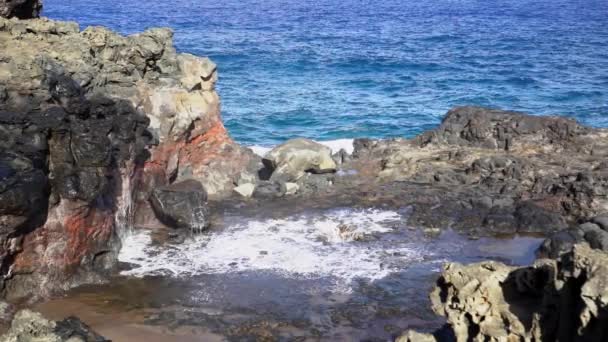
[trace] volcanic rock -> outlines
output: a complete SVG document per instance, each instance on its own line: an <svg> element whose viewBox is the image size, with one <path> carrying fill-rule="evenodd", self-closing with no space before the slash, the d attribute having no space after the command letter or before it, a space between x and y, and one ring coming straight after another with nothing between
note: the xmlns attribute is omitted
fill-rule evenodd
<svg viewBox="0 0 608 342"><path fill-rule="evenodd" d="M155 212L160 221L173 228L187 228L193 231L201 231L209 227L209 210L207 206L207 194L200 182L193 180L187 180L157 189L152 192L150 201Z"/></svg>
<svg viewBox="0 0 608 342"><path fill-rule="evenodd" d="M42 9L42 0L0 0L0 17L7 18L31 19L39 17L40 13Z"/></svg>
<svg viewBox="0 0 608 342"><path fill-rule="evenodd" d="M454 263L447 264L431 295L433 310L440 315L445 316L458 341L605 341L608 336L608 294L608 256L606 252L591 249L588 245L583 244L576 246L557 260L540 259L531 267L512 267L496 262L483 262L465 266Z"/></svg>

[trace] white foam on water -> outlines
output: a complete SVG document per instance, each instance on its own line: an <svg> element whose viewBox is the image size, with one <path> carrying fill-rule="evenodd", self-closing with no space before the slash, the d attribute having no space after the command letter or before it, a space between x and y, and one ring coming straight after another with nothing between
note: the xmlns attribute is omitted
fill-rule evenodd
<svg viewBox="0 0 608 342"><path fill-rule="evenodd" d="M354 139L335 139L337 140L320 141L316 141L316 142L328 147L332 150L332 154L338 152L343 148L348 154L352 154L354 150ZM274 148L274 146L270 147L266 146L252 145L253 146L248 146L254 153L260 156L264 156L267 153Z"/></svg>
<svg viewBox="0 0 608 342"><path fill-rule="evenodd" d="M354 150L354 139L335 139L337 140L321 141L316 141L319 143L324 145L328 147L332 150L332 154L338 152L342 149L344 149L348 154L352 154Z"/></svg>
<svg viewBox="0 0 608 342"><path fill-rule="evenodd" d="M259 156L263 156L271 150L272 150L273 147L262 146L256 145L252 145L250 146L246 146L249 148L257 155Z"/></svg>
<svg viewBox="0 0 608 342"><path fill-rule="evenodd" d="M122 273L139 277L150 275L171 275L177 277L185 277L200 274L222 274L246 271L271 271L287 277L301 277L309 279L331 277L346 285L358 278L373 280L384 278L392 272L399 270L397 266L389 266L395 262L386 263L386 258L398 258L401 264L422 260L424 252L414 243L399 243L388 247L374 241L365 241L367 236L391 232L395 224L404 219L399 213L389 210L367 209L342 209L328 211L314 216L300 215L284 219L253 220L227 227L221 231L199 235L181 245L161 246L150 245L151 239L147 231L140 230L125 238L118 260L140 266Z"/></svg>

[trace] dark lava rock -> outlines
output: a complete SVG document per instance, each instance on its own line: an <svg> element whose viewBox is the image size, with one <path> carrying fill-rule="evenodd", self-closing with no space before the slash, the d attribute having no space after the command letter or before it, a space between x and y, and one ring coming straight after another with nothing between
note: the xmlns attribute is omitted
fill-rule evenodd
<svg viewBox="0 0 608 342"><path fill-rule="evenodd" d="M150 139L145 133L149 121L125 101L115 100L98 95L86 99L83 95L83 90L76 82L66 75L61 67L49 62L46 67L42 87L46 87L50 97L23 96L23 101L0 103L0 289L7 289L6 282L15 283L9 287L24 292L38 280L28 285L16 283L26 277L5 277L18 254L23 255L22 243L25 236L40 229L46 229L45 234L53 237L53 241L43 243L59 243L61 239L78 258L90 256L81 268L90 267L91 274L106 270L98 261L112 249L114 235L109 232L113 229L113 220L99 220L102 214L111 214L110 210L116 206L116 195L120 190L121 168L137 163L138 155L143 154ZM55 211L59 211L63 222L45 226L46 219ZM44 257L35 255L38 249L30 246L28 258L36 259L33 263L45 262ZM54 277L64 287L62 277L70 277L70 271L58 270ZM82 240L91 225L101 232ZM82 260L65 258L65 263L81 264ZM20 102L35 104L31 107L13 105ZM47 260L55 266L62 264L56 260ZM131 123L121 128L116 122ZM66 269L76 269L71 265L66 265Z"/></svg>
<svg viewBox="0 0 608 342"><path fill-rule="evenodd" d="M468 106L454 108L447 113L438 129L424 133L415 139L421 146L433 142L442 142L456 145L509 150L514 139L526 136L540 136L544 140L554 143L567 143L572 137L584 133L587 129L571 119L560 117L542 117L526 115L522 113L490 109L481 107Z"/></svg>
<svg viewBox="0 0 608 342"><path fill-rule="evenodd" d="M574 245L584 240L584 233L580 229L576 228L576 229L565 230L558 232L554 234L550 237L544 240L540 247L538 252L542 256L552 258L556 258L563 254L567 253L571 251Z"/></svg>
<svg viewBox="0 0 608 342"><path fill-rule="evenodd" d="M167 225L174 228L187 228L195 231L199 231L208 228L210 224L209 217L209 210L207 204L207 194L201 183L195 180L188 180L156 189L151 193L150 202L157 218L162 222Z"/></svg>
<svg viewBox="0 0 608 342"><path fill-rule="evenodd" d="M591 222L584 223L574 228L558 232L545 239L539 248L539 254L552 258L556 258L565 253L570 252L575 244L582 242L586 242L594 249L608 251L608 231L602 229L600 225L596 224L597 218L593 218Z"/></svg>
<svg viewBox="0 0 608 342"><path fill-rule="evenodd" d="M519 204L517 207L514 215L517 221L519 227L519 231L524 232L552 232L561 230L567 227L566 223L559 213L551 212L542 208L531 202L527 201Z"/></svg>
<svg viewBox="0 0 608 342"><path fill-rule="evenodd" d="M0 17L9 18L15 17L21 19L27 19L36 18L40 15L42 8L42 0L0 0Z"/></svg>
<svg viewBox="0 0 608 342"><path fill-rule="evenodd" d="M112 341L105 338L94 331L86 324L76 317L71 316L63 320L56 322L55 333L57 335L63 340L68 341L72 339L78 339L82 340L86 342L110 342Z"/></svg>
<svg viewBox="0 0 608 342"><path fill-rule="evenodd" d="M606 231L608 231L608 214L604 214L595 217L591 219L591 222L596 224L597 225L602 229Z"/></svg>

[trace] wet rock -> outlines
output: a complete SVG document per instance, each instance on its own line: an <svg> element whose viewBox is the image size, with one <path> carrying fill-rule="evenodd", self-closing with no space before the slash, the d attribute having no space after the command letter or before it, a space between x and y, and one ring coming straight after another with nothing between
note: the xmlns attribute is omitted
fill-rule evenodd
<svg viewBox="0 0 608 342"><path fill-rule="evenodd" d="M27 310L22 310L16 314L7 333L0 337L4 342L24 342L28 341L61 342L109 342L111 341L93 331L90 327L75 317L70 317L58 322L49 321L38 313Z"/></svg>
<svg viewBox="0 0 608 342"><path fill-rule="evenodd" d="M200 182L193 180L188 180L154 190L150 198L150 202L155 213L160 221L173 228L186 228L195 231L200 231L208 228L210 224L209 217L209 210L207 204L207 194Z"/></svg>
<svg viewBox="0 0 608 342"><path fill-rule="evenodd" d="M15 17L21 19L27 19L36 18L40 15L42 8L42 0L0 0L0 17L9 18Z"/></svg>
<svg viewBox="0 0 608 342"><path fill-rule="evenodd" d="M308 172L313 173L328 173L335 172L337 167L331 155L331 149L314 141L305 139L294 139L276 147L265 155L263 159L264 164L268 169L272 170L271 180L279 180L287 182L292 182L296 181L302 177Z"/></svg>
<svg viewBox="0 0 608 342"><path fill-rule="evenodd" d="M188 179L197 179L212 197L231 193L238 176L254 161L253 154L231 140L221 121L218 96L214 88L217 77L216 65L208 59L175 53L170 29L151 29L139 34L123 36L101 27L90 27L81 31L77 23L56 21L45 18L22 20L0 18L0 85L0 242L0 287L2 294L12 298L27 297L33 292L43 296L85 282L99 281L115 267L118 242L117 227L127 225L160 226L148 201L152 190ZM31 6L33 17L41 2L16 0L0 2L0 9L24 12L23 8ZM204 221L206 206L196 212L199 221Z"/></svg>
<svg viewBox="0 0 608 342"><path fill-rule="evenodd" d="M608 315L608 253L591 249L588 245L582 244L576 246L557 260L538 260L532 267L513 267L495 262L484 262L465 266L453 263L446 265L431 295L433 310L440 315L445 316L458 341L503 341L518 340L569 341L578 340L582 341L603 340L608 334L606 323Z"/></svg>

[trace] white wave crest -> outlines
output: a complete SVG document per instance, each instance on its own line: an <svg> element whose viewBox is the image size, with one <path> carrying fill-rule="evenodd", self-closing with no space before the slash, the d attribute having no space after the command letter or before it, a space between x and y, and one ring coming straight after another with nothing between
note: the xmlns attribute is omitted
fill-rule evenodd
<svg viewBox="0 0 608 342"><path fill-rule="evenodd" d="M328 147L332 150L332 154L338 152L343 148L348 154L352 154L354 150L354 139L335 139L337 140L320 141L316 141L316 142ZM254 153L260 156L264 156L268 152L274 148L274 146L269 147L267 146L251 145L253 146L248 146Z"/></svg>

